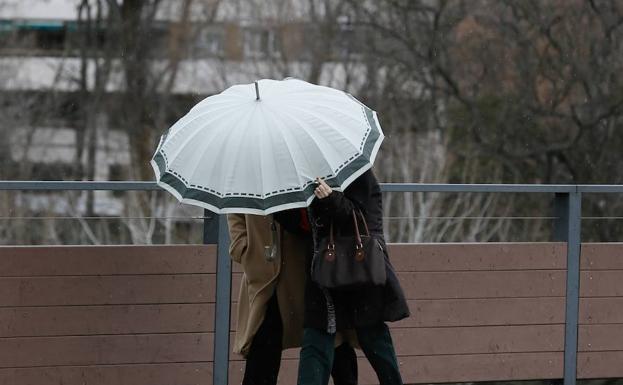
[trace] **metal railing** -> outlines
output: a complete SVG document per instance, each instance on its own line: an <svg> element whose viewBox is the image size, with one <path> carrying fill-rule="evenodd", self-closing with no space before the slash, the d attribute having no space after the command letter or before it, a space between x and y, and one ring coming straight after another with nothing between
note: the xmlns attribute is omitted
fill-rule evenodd
<svg viewBox="0 0 623 385"><path fill-rule="evenodd" d="M575 385L577 370L579 296L580 272L581 214L582 193L623 193L623 185L536 185L514 184L426 184L404 183L381 183L382 192L425 192L460 193L545 193L554 194L553 204L554 222L553 241L567 242L567 268L565 310L564 367L563 372L565 385ZM206 210L204 216L203 244L217 244L217 272L213 380L213 385L224 385L228 384L230 311L232 274L231 260L228 252L229 238L226 217L222 215L216 215ZM133 191L162 190L153 182L41 181L0 181L0 190L28 190L49 191L82 190Z"/></svg>

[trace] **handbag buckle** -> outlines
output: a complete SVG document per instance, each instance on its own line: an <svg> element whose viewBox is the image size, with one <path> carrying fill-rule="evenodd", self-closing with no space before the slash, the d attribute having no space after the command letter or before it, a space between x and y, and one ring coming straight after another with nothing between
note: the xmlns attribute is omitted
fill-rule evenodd
<svg viewBox="0 0 623 385"><path fill-rule="evenodd" d="M327 245L327 249L325 251L325 260L331 262L335 260L335 245L334 243L330 243Z"/></svg>
<svg viewBox="0 0 623 385"><path fill-rule="evenodd" d="M359 262L361 262L365 257L365 256L362 243L357 243L355 247L356 248L355 253L355 260Z"/></svg>

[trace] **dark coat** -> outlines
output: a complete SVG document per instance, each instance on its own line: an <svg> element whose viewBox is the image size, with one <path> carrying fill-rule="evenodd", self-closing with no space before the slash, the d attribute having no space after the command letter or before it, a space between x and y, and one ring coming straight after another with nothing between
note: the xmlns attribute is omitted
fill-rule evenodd
<svg viewBox="0 0 623 385"><path fill-rule="evenodd" d="M410 313L404 294L389 259L384 241L388 282L383 286L374 286L359 288L355 290L329 290L321 288L310 279L311 264L313 255L309 254L306 262L307 279L305 291L305 309L304 326L334 332L333 324L337 331L375 325L385 321L397 321L408 317ZM335 191L325 199L314 199L309 211L314 241L314 249L318 250L318 240L328 235L330 220L333 219L335 229L345 234L353 233L352 216L353 207L360 209L365 217L370 232L383 240L382 207L382 198L379 184L371 171L366 171L342 192ZM331 316L332 312L328 310L328 302L333 302L335 319Z"/></svg>

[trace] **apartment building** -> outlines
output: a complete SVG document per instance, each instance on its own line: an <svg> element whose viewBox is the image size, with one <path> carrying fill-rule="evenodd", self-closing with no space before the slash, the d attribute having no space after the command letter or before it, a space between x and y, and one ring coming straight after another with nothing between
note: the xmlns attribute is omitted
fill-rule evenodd
<svg viewBox="0 0 623 385"><path fill-rule="evenodd" d="M124 119L124 104L128 104L128 63L132 54L114 40L120 38L109 31L109 8L98 8L96 1L70 0L9 0L0 5L0 99L6 107L0 115L0 161L4 166L3 179L56 180L92 179L97 180L141 179L132 162L133 138ZM348 14L329 20L310 20L304 1L276 2L227 0L216 3L210 0L191 2L191 8L184 10L184 1L168 0L160 3L153 15L145 14L154 10L144 6L139 16L148 30L148 48L140 59L147 68L152 93L166 95L166 106L175 105L158 126L147 128L154 133L161 133L194 103L235 83L248 82L264 77L278 78L288 76L307 78L313 73L315 82L342 88L356 87L356 77L346 77L346 63L351 74L358 71L353 29ZM104 192L97 192L90 212L99 215L118 215L124 206L118 196ZM172 71L176 72L170 83L157 85L153 74L162 73L163 80ZM97 98L92 114L85 117L84 102ZM84 198L80 210L88 212ZM61 212L66 205L56 205ZM139 107L141 100L132 100Z"/></svg>

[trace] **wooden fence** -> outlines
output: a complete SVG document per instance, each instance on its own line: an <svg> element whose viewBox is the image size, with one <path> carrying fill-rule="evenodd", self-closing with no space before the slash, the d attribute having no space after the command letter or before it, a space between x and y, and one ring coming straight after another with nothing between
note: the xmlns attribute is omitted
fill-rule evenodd
<svg viewBox="0 0 623 385"><path fill-rule="evenodd" d="M216 246L108 246L0 247L0 385L171 385L212 384ZM429 383L562 378L565 311L566 242L546 243L412 244L393 244L389 250L409 301L413 317L391 325L405 383ZM581 255L578 378L623 378L623 243L582 244ZM298 352L294 349L285 353L279 384L295 384ZM243 361L232 354L229 384L239 384L242 376ZM378 383L365 359L360 356L360 384ZM235 265L232 298L236 299L241 273ZM236 323L234 310L232 314L232 332Z"/></svg>

